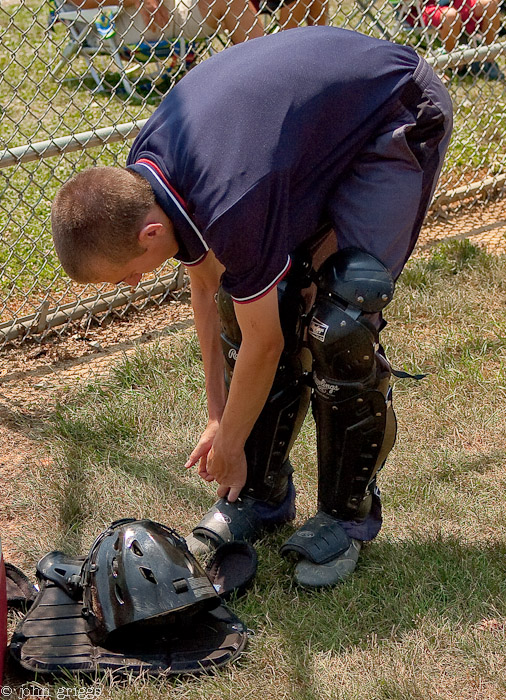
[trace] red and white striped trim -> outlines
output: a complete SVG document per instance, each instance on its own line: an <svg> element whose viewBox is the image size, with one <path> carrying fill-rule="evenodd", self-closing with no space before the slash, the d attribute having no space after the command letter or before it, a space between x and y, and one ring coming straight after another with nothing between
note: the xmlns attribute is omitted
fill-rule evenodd
<svg viewBox="0 0 506 700"><path fill-rule="evenodd" d="M288 272L291 266L291 259L289 255L288 256L287 261L282 271L278 274L274 280L270 283L262 290L254 295L249 296L240 298L232 296L233 301L240 304L249 303L255 301L261 298L270 292L284 277Z"/></svg>
<svg viewBox="0 0 506 700"><path fill-rule="evenodd" d="M187 267L193 267L199 265L207 256L207 252L203 254L200 257L195 260L191 262L181 261Z"/></svg>
<svg viewBox="0 0 506 700"><path fill-rule="evenodd" d="M161 169L153 162L146 158L141 158L134 164L140 165L148 169L172 200L180 212L185 218L198 237L207 252L202 255L196 260L183 263L188 266L194 266L201 262L206 256L209 247L203 238L199 230L194 223L188 213L186 203L176 190L170 184Z"/></svg>

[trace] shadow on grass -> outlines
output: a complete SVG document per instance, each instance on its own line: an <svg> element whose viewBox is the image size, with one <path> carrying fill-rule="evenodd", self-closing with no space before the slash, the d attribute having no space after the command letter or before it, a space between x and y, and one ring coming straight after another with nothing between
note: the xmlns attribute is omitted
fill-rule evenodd
<svg viewBox="0 0 506 700"><path fill-rule="evenodd" d="M444 482L453 483L460 477L470 474L477 474L484 475L498 468L506 459L506 449L496 449L482 454L464 454L460 453L444 461L442 465L434 470L434 475L439 480Z"/></svg>
<svg viewBox="0 0 506 700"><path fill-rule="evenodd" d="M293 683L298 689L297 697L318 698L319 679L315 675L315 658L316 654L340 656L357 650L370 651L372 636L380 646L383 640L398 643L428 620L434 628L470 629L485 618L506 617L506 544L480 546L462 543L453 538L440 538L430 541L394 541L380 540L365 548L355 573L347 582L330 590L306 591L295 586L292 580L293 563L282 560L277 552L283 538L276 536L262 541L258 576L251 597L236 602L236 610L249 626L261 632L258 644L268 644L272 637L280 640L287 666L293 670Z"/></svg>
<svg viewBox="0 0 506 700"><path fill-rule="evenodd" d="M156 458L136 458L127 452L118 451L105 467L98 462L95 469L89 460L66 458L61 463L53 475L54 484L48 484L58 509L60 525L60 536L64 541L59 545L72 554L85 554L89 543L82 533L92 527L97 535L114 520L125 517L146 518L159 521L181 532L182 522L187 529L180 534L186 534L215 499L204 491L196 474L189 474L183 467L187 454L175 455L180 466L176 466L173 454L169 465ZM170 505L174 511L174 503L180 509L190 510L194 515L189 523L183 517L179 523L172 522ZM152 502L149 496L145 496L147 486L156 491L156 503Z"/></svg>
<svg viewBox="0 0 506 700"><path fill-rule="evenodd" d="M28 473L19 486L13 507L23 507L27 499L44 504L44 508L56 513L58 529L44 533L48 549L59 548L74 556L88 551L90 530L97 535L113 520L124 517L146 517L180 529L171 521L169 505L174 509L183 509L192 513L187 532L196 523L215 500L214 489L206 489L194 470L188 472L184 467L189 451L187 446L168 445L166 459L146 449L135 455L135 431L119 419L114 426L114 416L100 429L76 417L71 423L59 421L58 410L53 411L45 409L31 411L22 409L0 410L0 422L41 448L32 454L35 462L28 464ZM48 468L46 459L39 467L40 459L49 447L54 456ZM150 503L149 498L143 499L145 489L157 492L156 504ZM48 434L48 425L59 422L60 430L59 435ZM167 504L167 513L164 518L152 510L155 505L160 509ZM44 529L44 518L40 523L41 533ZM35 553L36 557L44 555L45 551Z"/></svg>

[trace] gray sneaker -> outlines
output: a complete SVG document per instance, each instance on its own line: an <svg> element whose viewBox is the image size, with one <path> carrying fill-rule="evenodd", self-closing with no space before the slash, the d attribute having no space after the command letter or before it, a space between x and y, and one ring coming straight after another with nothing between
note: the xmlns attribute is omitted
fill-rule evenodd
<svg viewBox="0 0 506 700"><path fill-rule="evenodd" d="M304 558L298 562L295 569L295 580L301 587L314 589L334 586L346 580L355 570L363 542L352 538L350 547L338 557L324 564L316 564Z"/></svg>

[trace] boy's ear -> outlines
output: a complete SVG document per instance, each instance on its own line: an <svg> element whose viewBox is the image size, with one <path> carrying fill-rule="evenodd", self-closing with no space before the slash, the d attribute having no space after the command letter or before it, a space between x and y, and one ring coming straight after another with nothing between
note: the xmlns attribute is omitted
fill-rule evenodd
<svg viewBox="0 0 506 700"><path fill-rule="evenodd" d="M145 245L149 243L149 241L153 239L162 232L163 228L163 224L158 222L151 223L147 224L143 227L138 235L139 245Z"/></svg>

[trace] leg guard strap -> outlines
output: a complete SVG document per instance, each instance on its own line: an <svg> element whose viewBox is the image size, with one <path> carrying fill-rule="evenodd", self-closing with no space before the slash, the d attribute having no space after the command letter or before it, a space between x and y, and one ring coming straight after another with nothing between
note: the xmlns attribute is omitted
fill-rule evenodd
<svg viewBox="0 0 506 700"><path fill-rule="evenodd" d="M334 518L319 510L315 517L311 518L282 545L280 552L283 555L294 552L316 564L323 564L332 560L344 553L350 547L351 539L343 528Z"/></svg>

